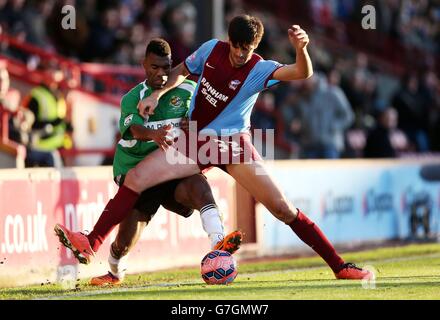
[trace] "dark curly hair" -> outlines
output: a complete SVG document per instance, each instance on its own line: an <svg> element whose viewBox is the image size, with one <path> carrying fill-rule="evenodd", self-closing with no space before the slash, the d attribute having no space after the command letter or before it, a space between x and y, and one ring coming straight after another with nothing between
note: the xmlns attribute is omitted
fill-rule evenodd
<svg viewBox="0 0 440 320"><path fill-rule="evenodd" d="M228 31L229 40L231 41L234 46L240 46L240 47L253 45L258 46L263 36L264 32L264 27L260 19L249 15L240 15L235 17L230 21Z"/></svg>
<svg viewBox="0 0 440 320"><path fill-rule="evenodd" d="M171 50L169 45L168 42L163 39L159 38L156 38L151 40L147 46L145 56L146 56L151 53L155 54L161 57L171 55Z"/></svg>

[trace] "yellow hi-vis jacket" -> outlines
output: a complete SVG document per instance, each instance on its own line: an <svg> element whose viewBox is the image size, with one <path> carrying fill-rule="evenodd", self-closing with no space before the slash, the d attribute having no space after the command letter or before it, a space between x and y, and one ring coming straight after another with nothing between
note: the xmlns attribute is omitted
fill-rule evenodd
<svg viewBox="0 0 440 320"><path fill-rule="evenodd" d="M71 145L68 135L66 133L66 124L64 120L66 116L66 103L63 98L57 99L57 97L45 87L41 86L31 89L30 97L36 99L38 106L38 113L36 116L36 121L45 122L54 122L58 119L63 120L53 126L53 129L50 134L37 138L33 143L33 148L43 151L51 151Z"/></svg>

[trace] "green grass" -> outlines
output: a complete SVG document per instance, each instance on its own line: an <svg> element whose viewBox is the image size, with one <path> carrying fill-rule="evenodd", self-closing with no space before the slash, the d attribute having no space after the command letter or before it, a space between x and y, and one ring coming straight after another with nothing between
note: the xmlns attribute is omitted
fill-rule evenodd
<svg viewBox="0 0 440 320"><path fill-rule="evenodd" d="M356 262L359 266L372 265L377 271L375 288L364 289L360 281L335 280L331 270L325 266L319 257L248 263L242 261L239 265L239 274L233 284L226 286L208 286L201 280L198 268L129 275L123 285L113 288L98 288L87 285L87 280L78 281L76 290L65 290L60 285L54 284L5 289L0 289L0 299L165 299L170 300L233 299L247 300L254 299L270 300L313 299L440 299L440 244L423 244L398 247L386 248L342 254L346 261Z"/></svg>

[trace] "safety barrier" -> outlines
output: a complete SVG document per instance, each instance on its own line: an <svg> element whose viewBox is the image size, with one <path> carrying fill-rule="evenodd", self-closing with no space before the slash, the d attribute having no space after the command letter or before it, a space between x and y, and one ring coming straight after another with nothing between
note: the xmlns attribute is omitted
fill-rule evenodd
<svg viewBox="0 0 440 320"><path fill-rule="evenodd" d="M373 242L379 242L387 240L435 240L440 234L440 180L429 177L421 172L430 165L433 169L430 174L433 178L440 176L440 158L433 158L402 160L349 160L327 161L319 160L297 161L277 161L271 167L274 177L285 191L287 198L296 206L302 209L324 232L335 245L353 246ZM277 255L283 253L292 253L307 247L292 233L290 228L277 220L260 204L257 208L257 239L259 246L259 255Z"/></svg>
<svg viewBox="0 0 440 320"><path fill-rule="evenodd" d="M0 286L15 286L33 283L43 283L65 280L75 283L76 279L106 273L108 269L107 261L110 243L115 238L116 228L104 243L92 264L87 266L77 264L75 258L60 245L52 227L57 223L62 223L73 230L80 231L87 230L91 231L107 202L115 194L116 186L112 179L112 171L110 167L89 167L58 170L50 169L0 170ZM138 243L130 255L129 264L129 272L147 271L189 265L197 265L209 249L209 239L203 230L198 211L187 219L167 212L162 207L152 220ZM224 216L225 225L227 230L234 228L236 223L233 214L235 212L234 183L231 178L219 170L211 170L207 175L217 202Z"/></svg>

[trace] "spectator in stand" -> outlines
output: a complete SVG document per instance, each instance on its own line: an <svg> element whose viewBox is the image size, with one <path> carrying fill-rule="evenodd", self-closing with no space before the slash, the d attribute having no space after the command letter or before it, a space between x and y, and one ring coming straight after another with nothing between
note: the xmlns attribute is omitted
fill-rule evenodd
<svg viewBox="0 0 440 320"><path fill-rule="evenodd" d="M70 0L56 1L50 14L46 20L46 27L48 34L51 38L58 53L71 57L80 57L86 49L86 43L89 35L90 29L86 19L85 13L83 7L78 4L78 1ZM71 5L75 7L76 10L75 29L64 29L62 22L66 15L63 13L62 8L66 5Z"/></svg>
<svg viewBox="0 0 440 320"><path fill-rule="evenodd" d="M334 19L334 14L331 2L324 0L312 0L310 3L312 18L314 23L317 28L317 31L323 31L329 28L333 25Z"/></svg>
<svg viewBox="0 0 440 320"><path fill-rule="evenodd" d="M7 94L9 90L10 84L9 74L7 70L7 64L6 60L0 59L0 102L3 106L5 103L5 99Z"/></svg>
<svg viewBox="0 0 440 320"><path fill-rule="evenodd" d="M9 2L6 0L0 0L0 32L1 32L5 29L7 29L8 23L8 17L6 13L7 2Z"/></svg>
<svg viewBox="0 0 440 320"><path fill-rule="evenodd" d="M294 119L289 126L293 134L299 136L300 150L300 158L307 159L315 159L319 158L332 159L339 158L344 148L344 135L345 131L352 124L354 117L350 104L340 88L333 85L329 85L326 78L322 76L316 75L311 78L304 81L302 89L303 95L302 97L294 108Z"/></svg>
<svg viewBox="0 0 440 320"><path fill-rule="evenodd" d="M269 129L273 129L276 127L275 110L275 98L273 92L263 92L260 97L256 103L251 118L251 122L254 129L262 129L264 130Z"/></svg>
<svg viewBox="0 0 440 320"><path fill-rule="evenodd" d="M424 98L425 105L429 108L430 116L429 132L430 144L430 149L433 151L440 152L440 81L437 75L432 71L428 71L424 73L421 91Z"/></svg>
<svg viewBox="0 0 440 320"><path fill-rule="evenodd" d="M378 112L376 126L368 134L364 151L364 157L369 158L394 158L399 156L399 152L406 150L408 142L404 133L397 128L397 123L398 115L396 109L390 107Z"/></svg>
<svg viewBox="0 0 440 320"><path fill-rule="evenodd" d="M20 106L20 92L14 88L10 88L9 74L6 67L7 63L5 60L0 59L0 116L4 111L8 117L8 121L7 125L8 129L7 132L1 129L0 136L2 142L5 142L10 145L7 141L23 144L27 141L28 133L31 125L34 120L33 114L28 110ZM5 133L6 137L1 136Z"/></svg>
<svg viewBox="0 0 440 320"><path fill-rule="evenodd" d="M167 38L173 53L173 65L179 64L181 62L192 53L195 45L195 40L196 18L197 13L195 8L189 1L183 1L174 6L170 6L163 16L162 21L166 31L169 35Z"/></svg>
<svg viewBox="0 0 440 320"><path fill-rule="evenodd" d="M290 155L287 157L297 159L299 156L299 123L297 120L297 105L301 98L300 88L302 88L303 84L299 82L293 82L283 86L281 85L277 88L286 88L284 93L283 98L280 103L281 107L280 109L283 132L279 132L275 131L275 135L283 134L288 146Z"/></svg>
<svg viewBox="0 0 440 320"><path fill-rule="evenodd" d="M393 97L392 100L392 104L396 109L399 115L398 126L406 135L412 145L412 150L419 152L425 152L429 151L428 125L429 121L429 110L424 102L424 100L420 93L419 78L415 73L411 73L402 78L400 87Z"/></svg>
<svg viewBox="0 0 440 320"><path fill-rule="evenodd" d="M72 141L70 135L72 128L70 123L66 121L67 111L67 107L63 92L60 89L60 84L64 77L62 71L45 66L43 72L43 80L42 84L33 88L23 104L28 109L34 114L35 121L32 126L25 163L27 167L62 167L62 160L58 150L63 148L68 149L72 147Z"/></svg>
<svg viewBox="0 0 440 320"><path fill-rule="evenodd" d="M18 105L19 99L19 93L17 97L18 91L10 89L10 82L9 73L7 69L7 61L0 58L0 105L1 111L5 111L11 113L15 112Z"/></svg>
<svg viewBox="0 0 440 320"><path fill-rule="evenodd" d="M440 19L435 12L438 5L432 2L434 1L422 0L416 1L402 1L402 4L400 20L400 29L402 42L406 44L409 48L414 47L430 52L436 52L438 49L438 45L434 41L439 31L438 28L438 23Z"/></svg>
<svg viewBox="0 0 440 320"><path fill-rule="evenodd" d="M48 30L50 30L53 26L46 23L52 11L54 1L43 0L45 1L28 1L28 2L24 9L23 16L23 21L26 27L27 33L28 34L27 39L28 42L37 46L43 47L47 50L49 49L54 51L55 50L52 46L51 42L48 35Z"/></svg>
<svg viewBox="0 0 440 320"><path fill-rule="evenodd" d="M22 25L24 21L24 14L25 0L10 0L2 10L4 15L6 18L8 30L12 30L16 28L16 25Z"/></svg>
<svg viewBox="0 0 440 320"><path fill-rule="evenodd" d="M89 36L87 47L87 59L99 58L101 62L110 62L112 56L115 52L116 46L122 35L118 31L120 24L117 8L111 7L106 9L102 14L100 14L92 25Z"/></svg>
<svg viewBox="0 0 440 320"><path fill-rule="evenodd" d="M350 68L346 74L342 85L345 92L355 114L354 128L366 129L371 126L371 116L374 112L376 104L377 87L375 75L370 71L368 57L365 53L358 53L353 61L354 65Z"/></svg>

